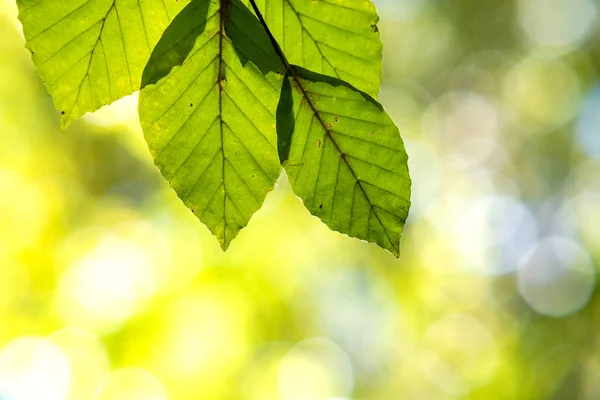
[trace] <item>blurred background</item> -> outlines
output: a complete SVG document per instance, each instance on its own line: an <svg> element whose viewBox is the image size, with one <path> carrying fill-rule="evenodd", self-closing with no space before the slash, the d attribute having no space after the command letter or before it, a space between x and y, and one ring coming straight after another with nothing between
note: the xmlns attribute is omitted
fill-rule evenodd
<svg viewBox="0 0 600 400"><path fill-rule="evenodd" d="M14 0L0 0L0 400L163 400L232 399L251 400L528 399L600 399L600 299L595 290L600 247L600 3L594 0L377 0L385 49L383 86L380 99L399 126L407 146L414 185L410 218L404 233L400 260L374 246L332 232L308 213L283 179L225 254L207 229L183 206L152 164L137 120L135 95L77 121L63 133L59 128L59 117L25 49Z"/></svg>

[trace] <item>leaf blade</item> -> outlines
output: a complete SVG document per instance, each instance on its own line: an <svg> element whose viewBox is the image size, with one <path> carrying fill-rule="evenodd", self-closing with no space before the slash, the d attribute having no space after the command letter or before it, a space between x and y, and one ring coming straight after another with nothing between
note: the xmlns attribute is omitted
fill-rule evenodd
<svg viewBox="0 0 600 400"><path fill-rule="evenodd" d="M375 98L379 91L382 66L382 45L377 25L379 19L375 7L370 1L360 0L331 1L321 0L257 0L256 2L272 33L286 55L290 63L318 73L344 80Z"/></svg>
<svg viewBox="0 0 600 400"><path fill-rule="evenodd" d="M74 1L44 0L33 3L27 0L17 0L19 18L22 23L27 47L31 51L34 64L53 99L56 108L61 111L62 127L66 127L71 121L129 94L139 89L141 73L150 55L151 50L170 20L188 1L167 0L158 2L138 0L78 0Z"/></svg>
<svg viewBox="0 0 600 400"><path fill-rule="evenodd" d="M275 113L283 67L272 50L262 55L256 53L261 46L252 47L247 45L250 40L268 43L268 39L255 17L237 0L224 1L222 6L209 0L196 0L207 2L209 17L204 28L190 27L186 30L199 32L188 49L184 59L171 57L163 50L171 46L176 46L181 36L168 29L156 48L163 54L152 55L147 69L170 72L142 89L139 103L140 121L156 165L183 202L213 232L225 250L260 207L266 195L273 187L281 169L276 150ZM191 4L180 13L181 18L199 24L203 23L202 18L196 18L199 9Z"/></svg>
<svg viewBox="0 0 600 400"><path fill-rule="evenodd" d="M287 140L292 135L287 154L281 160L288 175L292 188L312 214L318 217L333 230L367 241L373 242L399 256L399 242L410 205L410 180L407 163L407 155L397 127L379 104L367 95L344 82L292 66L292 72L285 77L291 84L283 86L281 107L292 104L292 112L296 117L292 132L287 131L279 132ZM280 108L277 113L291 113Z"/></svg>

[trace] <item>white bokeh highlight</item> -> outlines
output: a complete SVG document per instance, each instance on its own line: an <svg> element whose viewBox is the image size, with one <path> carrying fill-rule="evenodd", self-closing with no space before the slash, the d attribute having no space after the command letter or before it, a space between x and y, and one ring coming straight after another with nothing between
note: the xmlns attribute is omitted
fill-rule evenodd
<svg viewBox="0 0 600 400"><path fill-rule="evenodd" d="M71 366L68 358L61 349L46 339L34 337L23 337L12 340L0 353L0 399L5 400L67 400L71 385Z"/></svg>
<svg viewBox="0 0 600 400"><path fill-rule="evenodd" d="M586 39L593 32L597 19L597 7L593 0L518 0L518 20L527 37L534 45L559 49L566 51L573 49Z"/></svg>
<svg viewBox="0 0 600 400"><path fill-rule="evenodd" d="M551 237L543 240L524 255L518 273L518 289L522 297L532 309L541 314L556 317L564 317L577 311L587 304L594 290L596 277L596 272L589 255L581 246L569 238L559 237Z"/></svg>
<svg viewBox="0 0 600 400"><path fill-rule="evenodd" d="M347 398L353 387L353 371L349 356L335 343L326 339L317 338L302 341L289 351L282 360L279 367L279 386L281 394L284 400L333 399L342 399Z"/></svg>

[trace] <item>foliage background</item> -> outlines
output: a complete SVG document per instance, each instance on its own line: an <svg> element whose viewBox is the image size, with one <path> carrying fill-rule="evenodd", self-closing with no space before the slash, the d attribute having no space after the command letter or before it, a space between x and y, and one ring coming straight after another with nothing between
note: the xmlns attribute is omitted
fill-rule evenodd
<svg viewBox="0 0 600 400"><path fill-rule="evenodd" d="M153 166L137 121L135 95L59 130L59 117L26 52L13 0L0 1L0 400L330 399L594 399L600 397L600 353L596 347L600 302L594 291L600 240L600 54L599 3L592 0L379 0L385 68L380 98L399 126L407 145L414 187L413 207L404 235L400 261L378 248L329 231L306 211L283 179L225 255L206 228L181 204Z"/></svg>

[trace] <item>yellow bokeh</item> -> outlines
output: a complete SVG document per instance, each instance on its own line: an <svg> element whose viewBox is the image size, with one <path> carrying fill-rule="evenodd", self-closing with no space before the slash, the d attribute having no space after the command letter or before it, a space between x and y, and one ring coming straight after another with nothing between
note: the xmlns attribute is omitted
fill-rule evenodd
<svg viewBox="0 0 600 400"><path fill-rule="evenodd" d="M600 399L600 352L596 347L600 305L596 290L600 235L600 73L598 5L594 0L510 0L494 3L477 1L375 0L381 17L379 29L384 45L384 69L379 99L398 125L406 144L413 185L411 213L403 234L400 260L373 245L333 232L309 213L291 190L284 174L248 225L224 254L210 232L185 208L154 166L138 123L136 93L83 117L61 132L60 117L25 48L14 0L0 0L0 400L289 400L490 399Z"/></svg>

